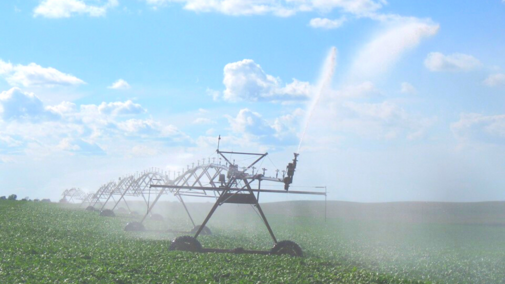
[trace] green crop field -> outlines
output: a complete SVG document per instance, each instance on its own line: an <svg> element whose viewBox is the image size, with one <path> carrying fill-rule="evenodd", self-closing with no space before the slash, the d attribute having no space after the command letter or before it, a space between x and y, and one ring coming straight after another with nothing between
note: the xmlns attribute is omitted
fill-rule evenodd
<svg viewBox="0 0 505 284"><path fill-rule="evenodd" d="M444 222L406 222L400 219L344 218L333 212L327 222L312 209L310 203L297 203L301 210L292 210L293 203L265 205L265 211L278 238L294 240L303 248L305 256L301 258L285 256L238 254L198 253L169 251L170 240L176 235L158 231L171 227L182 228L188 225L183 215L176 212L163 212L166 221L149 221L146 226L159 232L124 232L123 227L132 217L125 215L109 218L76 207L54 204L14 201L0 201L0 283L207 283L218 282L241 283L505 283L505 227L500 225L450 222L442 218ZM209 224L214 235L198 237L204 247L261 249L268 250L273 244L254 213L229 214L236 209L220 209ZM303 212L295 216L288 212Z"/></svg>

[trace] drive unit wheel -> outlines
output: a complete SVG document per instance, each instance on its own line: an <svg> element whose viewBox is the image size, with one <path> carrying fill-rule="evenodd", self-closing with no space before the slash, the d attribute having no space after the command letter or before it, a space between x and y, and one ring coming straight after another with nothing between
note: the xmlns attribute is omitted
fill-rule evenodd
<svg viewBox="0 0 505 284"><path fill-rule="evenodd" d="M172 242L169 248L169 250L174 251L174 250L185 251L198 252L202 250L202 247L199 241L193 237L189 236L182 236L175 238Z"/></svg>
<svg viewBox="0 0 505 284"><path fill-rule="evenodd" d="M271 254L280 255L287 255L299 257L302 257L303 255L302 249L298 246L295 242L287 240L283 240L285 241L281 241L274 245L270 252Z"/></svg>
<svg viewBox="0 0 505 284"><path fill-rule="evenodd" d="M115 213L111 210L109 209L105 209L100 212L100 216L109 217L115 217Z"/></svg>
<svg viewBox="0 0 505 284"><path fill-rule="evenodd" d="M130 222L125 226L124 230L127 231L145 231L145 228L142 223L138 222Z"/></svg>

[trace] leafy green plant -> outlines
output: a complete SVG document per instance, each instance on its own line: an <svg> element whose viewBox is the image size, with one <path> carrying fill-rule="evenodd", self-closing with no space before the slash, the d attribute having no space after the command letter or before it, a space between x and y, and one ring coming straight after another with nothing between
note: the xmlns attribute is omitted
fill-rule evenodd
<svg viewBox="0 0 505 284"><path fill-rule="evenodd" d="M288 217L281 215L269 215L269 220L279 240L293 240L303 249L304 257L240 254L196 253L169 250L171 240L178 235L161 232L124 232L124 225L134 218L126 214L110 218L100 217L98 213L65 205L37 202L0 202L0 283L218 283L456 283L503 283L505 262L505 228L485 226L437 224L402 224L396 223L330 220L326 223L321 219L310 217ZM197 238L205 248L230 248L243 247L249 249L269 250L273 244L265 228L254 223L256 216L244 214L245 221L231 228L227 219L213 219L208 225L214 234ZM183 216L171 215L166 222L154 221L146 222L146 228L160 225L167 226L186 226Z"/></svg>

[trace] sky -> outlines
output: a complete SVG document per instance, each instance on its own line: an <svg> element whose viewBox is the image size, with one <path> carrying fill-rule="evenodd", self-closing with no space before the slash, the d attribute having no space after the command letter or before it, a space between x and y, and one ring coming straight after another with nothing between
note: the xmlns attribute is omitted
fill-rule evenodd
<svg viewBox="0 0 505 284"><path fill-rule="evenodd" d="M221 150L270 153L261 166L267 168L267 175L274 175L276 169L283 170L295 152L301 153L292 188L318 191L314 186L326 186L329 199L360 202L439 201L467 202L505 200L505 1L289 0L9 0L0 2L0 196L14 193L21 197L58 199L65 189L75 187L94 193L101 185L117 178L152 168L174 173L204 158L214 157L219 134ZM265 198L269 201L297 199L292 195Z"/></svg>

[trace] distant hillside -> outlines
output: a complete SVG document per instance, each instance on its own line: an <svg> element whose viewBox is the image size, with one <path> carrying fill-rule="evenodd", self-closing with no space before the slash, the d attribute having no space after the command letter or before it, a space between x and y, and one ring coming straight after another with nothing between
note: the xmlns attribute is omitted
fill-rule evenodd
<svg viewBox="0 0 505 284"><path fill-rule="evenodd" d="M402 202L380 203L363 203L336 201L327 201L327 218L337 218L343 220L352 220L421 223L442 223L494 225L505 226L505 202L448 203L444 202ZM289 216L300 216L315 217L323 219L325 214L325 206L324 201L288 201L284 202L260 203L267 216L273 214ZM248 214L253 212L249 205L226 204L219 207L215 214L223 217ZM168 216L175 214L181 214L185 215L183 206L179 202L167 201L160 201L155 207L153 212ZM185 203L196 220L204 219L214 203L206 202L204 203ZM139 212L145 212L145 205L141 201L130 202L130 207Z"/></svg>
<svg viewBox="0 0 505 284"><path fill-rule="evenodd" d="M338 218L346 220L367 220L412 222L419 223L447 223L470 224L505 225L505 202L486 202L464 203L428 202L402 202L380 203L361 203L337 201L327 201L327 214L328 218ZM271 214L279 214L295 216L315 216L324 218L324 201L292 201L288 202L267 203L262 205L265 211Z"/></svg>

